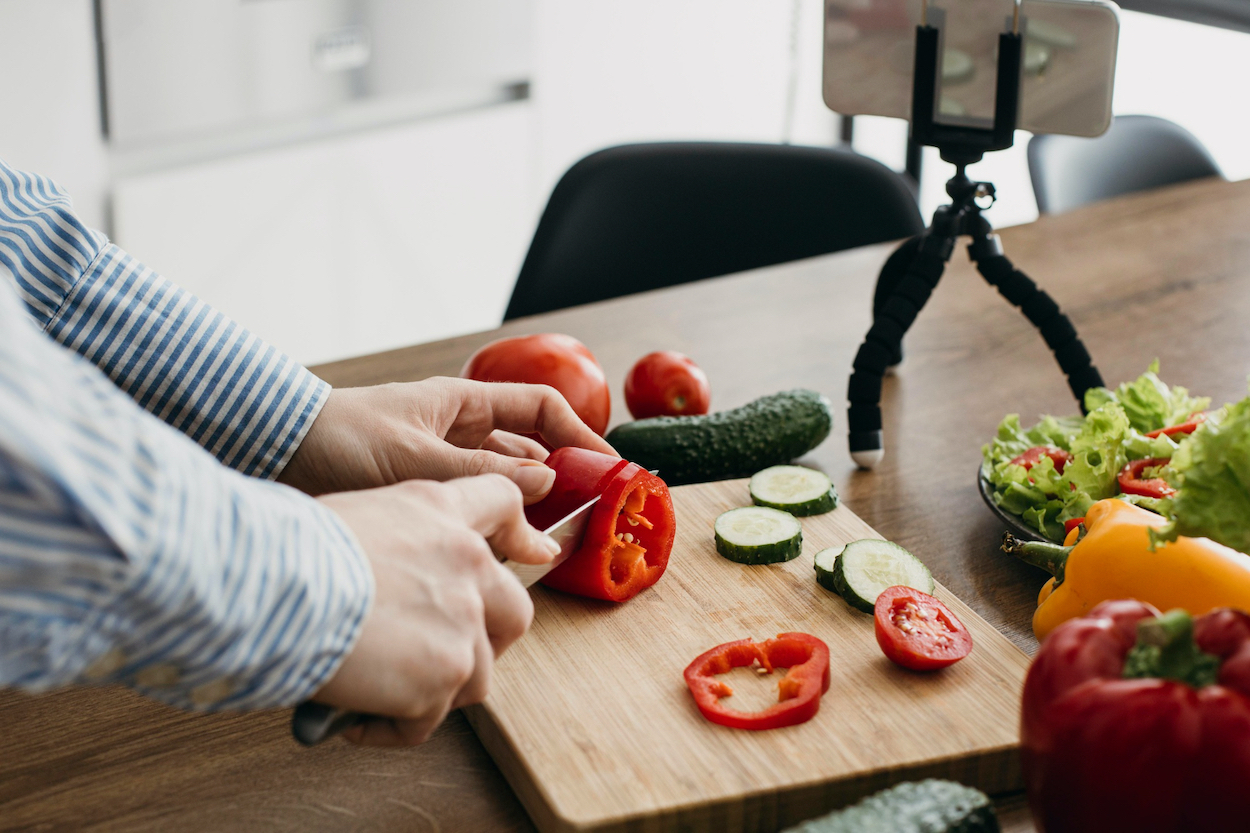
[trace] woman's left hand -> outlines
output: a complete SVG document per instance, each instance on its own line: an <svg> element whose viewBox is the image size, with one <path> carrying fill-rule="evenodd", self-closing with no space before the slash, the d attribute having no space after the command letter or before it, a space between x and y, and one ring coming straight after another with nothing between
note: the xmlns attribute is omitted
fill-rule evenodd
<svg viewBox="0 0 1250 833"><path fill-rule="evenodd" d="M541 444L523 434L540 436L550 447L577 446L615 455L613 449L579 419L559 392L549 386L505 383L484 383L461 379L438 377L416 382L334 390L278 480L313 495L378 487L412 479L446 480L491 473L503 474L517 484L529 504L547 495L555 474L542 463L548 454Z"/></svg>

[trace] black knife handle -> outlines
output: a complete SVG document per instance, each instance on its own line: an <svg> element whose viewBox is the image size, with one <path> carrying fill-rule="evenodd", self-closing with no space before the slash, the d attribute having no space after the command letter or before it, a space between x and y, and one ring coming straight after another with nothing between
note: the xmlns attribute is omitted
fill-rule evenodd
<svg viewBox="0 0 1250 833"><path fill-rule="evenodd" d="M294 738L300 743L306 746L314 746L367 719L367 715L310 701L305 701L298 705L293 713L291 727Z"/></svg>

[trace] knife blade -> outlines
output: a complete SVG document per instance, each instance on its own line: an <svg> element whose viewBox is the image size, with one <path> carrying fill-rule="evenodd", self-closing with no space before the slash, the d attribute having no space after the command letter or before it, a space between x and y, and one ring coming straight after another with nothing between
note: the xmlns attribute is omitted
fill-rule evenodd
<svg viewBox="0 0 1250 833"><path fill-rule="evenodd" d="M575 510L545 530L545 534L555 540L560 547L560 551L550 562L533 565L506 560L502 563L515 575L524 587L529 588L549 572L561 564L581 546L593 508L601 498L597 495Z"/></svg>
<svg viewBox="0 0 1250 833"><path fill-rule="evenodd" d="M503 565L514 574L524 587L529 588L549 572L562 563L581 546L592 511L600 496L596 496L548 528L543 532L560 545L560 551L550 562L532 565L503 559ZM307 747L315 745L371 717L360 713L310 701L305 701L296 707L292 719L292 733L296 740Z"/></svg>

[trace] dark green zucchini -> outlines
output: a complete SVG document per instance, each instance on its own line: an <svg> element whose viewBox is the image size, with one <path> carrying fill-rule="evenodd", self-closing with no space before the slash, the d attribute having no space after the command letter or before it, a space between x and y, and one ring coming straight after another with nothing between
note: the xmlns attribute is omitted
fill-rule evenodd
<svg viewBox="0 0 1250 833"><path fill-rule="evenodd" d="M903 783L870 796L851 806L787 829L784 833L998 833L1000 827L991 801L983 792L951 781L929 779L924 781Z"/></svg>
<svg viewBox="0 0 1250 833"><path fill-rule="evenodd" d="M831 431L833 419L830 401L812 390L796 389L761 398L738 408L702 416L658 417L622 424L611 431L605 438L623 457L648 469L658 470L659 476L671 486L749 476L764 468L796 459L819 445Z"/></svg>

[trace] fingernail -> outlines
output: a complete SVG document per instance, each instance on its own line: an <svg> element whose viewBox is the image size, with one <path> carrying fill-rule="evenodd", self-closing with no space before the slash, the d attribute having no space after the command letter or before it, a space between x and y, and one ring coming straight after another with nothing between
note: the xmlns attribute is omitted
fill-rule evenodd
<svg viewBox="0 0 1250 833"><path fill-rule="evenodd" d="M555 471L541 464L519 466L513 471L512 478L524 495L534 497L545 495L554 483Z"/></svg>
<svg viewBox="0 0 1250 833"><path fill-rule="evenodd" d="M544 541L544 545L554 559L560 552L560 546L552 537L545 535L543 537Z"/></svg>

